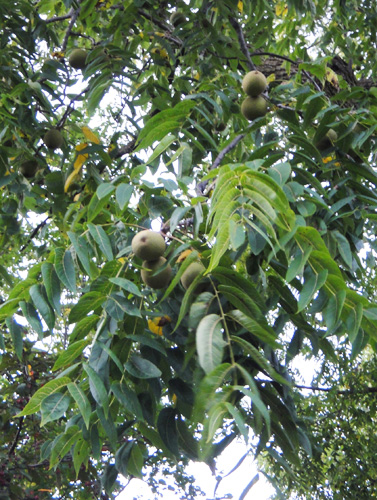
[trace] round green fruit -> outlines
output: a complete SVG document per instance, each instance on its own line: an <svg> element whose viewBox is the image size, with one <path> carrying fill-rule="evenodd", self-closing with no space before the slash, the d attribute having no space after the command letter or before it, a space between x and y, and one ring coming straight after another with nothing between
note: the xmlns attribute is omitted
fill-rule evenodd
<svg viewBox="0 0 377 500"><path fill-rule="evenodd" d="M141 271L141 277L144 283L150 287L154 289L161 289L167 287L171 279L172 273L172 269L170 265L168 265L160 272L154 275L155 272L162 267L163 267L166 262L165 258L161 256L158 259L150 261L143 261L143 268Z"/></svg>
<svg viewBox="0 0 377 500"><path fill-rule="evenodd" d="M34 177L38 169L38 162L35 160L25 160L20 166L20 171L23 175L23 176L27 178L31 178Z"/></svg>
<svg viewBox="0 0 377 500"><path fill-rule="evenodd" d="M60 148L63 144L63 137L59 130L55 129L50 130L45 133L43 140L48 149L54 150Z"/></svg>
<svg viewBox="0 0 377 500"><path fill-rule="evenodd" d="M322 151L328 149L333 146L333 144L337 139L337 134L333 129L329 129L325 136L324 136L318 141L317 141L315 145L319 151Z"/></svg>
<svg viewBox="0 0 377 500"><path fill-rule="evenodd" d="M252 97L248 96L242 103L241 107L241 111L245 118L246 118L250 121L260 117L265 116L268 110L266 100L262 96Z"/></svg>
<svg viewBox="0 0 377 500"><path fill-rule="evenodd" d="M251 71L244 76L242 83L242 87L245 93L250 96L255 97L262 93L266 89L267 85L267 80L263 73L256 70Z"/></svg>
<svg viewBox="0 0 377 500"><path fill-rule="evenodd" d="M131 244L133 253L138 257L144 260L153 261L157 259L162 256L165 250L165 241L161 234L157 232L150 230L143 230L135 235L133 239Z"/></svg>
<svg viewBox="0 0 377 500"><path fill-rule="evenodd" d="M86 65L87 53L84 49L76 49L71 52L68 61L71 67L75 69L84 69Z"/></svg>
<svg viewBox="0 0 377 500"><path fill-rule="evenodd" d="M181 12L174 12L170 17L170 23L175 27L179 26L181 24L185 23L186 21L187 20L185 15Z"/></svg>
<svg viewBox="0 0 377 500"><path fill-rule="evenodd" d="M205 270L205 267L199 262L192 262L183 273L181 277L181 283L183 287L187 290L194 280L199 274ZM201 291L202 291L202 286L198 285L195 290L197 293Z"/></svg>

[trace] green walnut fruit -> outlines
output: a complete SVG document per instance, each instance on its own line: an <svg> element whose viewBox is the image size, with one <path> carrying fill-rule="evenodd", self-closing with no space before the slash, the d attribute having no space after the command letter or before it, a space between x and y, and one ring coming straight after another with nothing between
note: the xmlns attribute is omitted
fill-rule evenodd
<svg viewBox="0 0 377 500"><path fill-rule="evenodd" d="M76 49L71 52L68 61L71 67L75 69L84 69L86 65L87 53L84 49Z"/></svg>
<svg viewBox="0 0 377 500"><path fill-rule="evenodd" d="M48 149L54 150L60 148L63 144L63 137L59 130L55 129L50 130L45 133L43 140Z"/></svg>
<svg viewBox="0 0 377 500"><path fill-rule="evenodd" d="M170 23L175 27L176 27L186 22L186 16L181 12L174 12L170 17Z"/></svg>
<svg viewBox="0 0 377 500"><path fill-rule="evenodd" d="M157 259L150 261L143 261L143 268L141 271L141 277L144 283L150 287L154 289L161 289L167 287L171 279L172 275L172 269L170 265L168 265L160 272L154 275L155 272L162 267L166 263L166 259L162 256Z"/></svg>
<svg viewBox="0 0 377 500"><path fill-rule="evenodd" d="M205 270L205 267L199 262L192 262L183 273L181 277L181 283L183 287L187 290L194 280L199 274ZM203 288L203 284L199 285L199 283L195 290L196 294L201 292Z"/></svg>
<svg viewBox="0 0 377 500"><path fill-rule="evenodd" d="M245 118L246 118L250 121L260 117L265 116L268 110L267 103L265 99L261 96L253 97L248 96L242 103L241 107L241 111Z"/></svg>
<svg viewBox="0 0 377 500"><path fill-rule="evenodd" d="M135 235L133 239L131 244L133 253L138 257L144 260L153 261L157 259L162 256L165 250L165 241L161 234L157 232L150 230L143 230Z"/></svg>
<svg viewBox="0 0 377 500"><path fill-rule="evenodd" d="M333 129L329 129L325 136L324 136L318 141L317 141L315 145L319 151L322 151L328 149L333 146L333 144L337 139L337 134Z"/></svg>
<svg viewBox="0 0 377 500"><path fill-rule="evenodd" d="M38 163L37 161L32 159L33 160L27 160L23 162L20 166L20 171L26 178L30 178L34 177L38 169Z"/></svg>
<svg viewBox="0 0 377 500"><path fill-rule="evenodd" d="M244 76L242 83L242 87L245 93L250 96L255 97L259 95L266 89L267 85L267 80L263 73L256 70L251 71Z"/></svg>

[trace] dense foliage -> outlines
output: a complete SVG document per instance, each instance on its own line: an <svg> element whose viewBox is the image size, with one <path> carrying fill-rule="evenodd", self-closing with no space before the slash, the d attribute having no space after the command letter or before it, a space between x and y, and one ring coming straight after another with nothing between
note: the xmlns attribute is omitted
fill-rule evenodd
<svg viewBox="0 0 377 500"><path fill-rule="evenodd" d="M201 495L184 466L191 460L203 461L215 472L217 455L241 435L281 497L298 494L303 498L373 498L375 487L374 433L377 320L375 262L377 89L374 85L377 8L373 0L269 0L247 1L62 0L1 2L0 209L1 250L0 273L0 372L0 499L113 498L120 489L119 476L146 478L157 489L156 471L173 474L185 499ZM173 276L168 288L150 288L142 278L143 260L132 253L131 240L144 228L162 231L166 244L164 269L171 265ZM240 111L246 95L241 88L244 75L255 68L265 75L269 85L261 98L267 100L269 113L249 122ZM302 360L315 360L316 378L309 388L301 379ZM190 265L200 262L196 279L180 279Z"/></svg>

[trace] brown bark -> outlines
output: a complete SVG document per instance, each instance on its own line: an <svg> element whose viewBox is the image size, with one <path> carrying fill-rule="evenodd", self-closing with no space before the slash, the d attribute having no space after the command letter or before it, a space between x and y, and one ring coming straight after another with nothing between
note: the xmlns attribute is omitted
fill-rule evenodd
<svg viewBox="0 0 377 500"><path fill-rule="evenodd" d="M299 63L291 63L289 74L286 69L286 62L275 56L269 56L264 59L262 63L258 66L258 70L264 73L267 77L273 74L275 77L276 84L289 80L296 75L299 69ZM373 86L377 85L377 82L372 79L364 79L357 80L352 69L352 65L343 60L339 56L335 56L328 65L331 70L340 78L347 82L350 87L357 86L363 87L364 89L368 90ZM336 82L326 81L324 88L318 79L314 78L316 82L325 92L328 97L334 97L340 89ZM308 77L303 73L302 78L302 82L309 81Z"/></svg>

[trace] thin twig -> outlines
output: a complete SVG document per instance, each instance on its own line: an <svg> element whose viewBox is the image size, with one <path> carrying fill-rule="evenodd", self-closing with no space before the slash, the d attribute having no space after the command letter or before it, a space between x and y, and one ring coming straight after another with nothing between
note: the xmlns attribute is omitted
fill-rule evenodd
<svg viewBox="0 0 377 500"><path fill-rule="evenodd" d="M235 137L218 155L209 169L210 170L217 168L223 159L231 150L235 148L240 141L246 136L246 133L242 133ZM198 195L202 195L205 194L205 190L209 182L208 180L199 183L196 190L197 190Z"/></svg>
<svg viewBox="0 0 377 500"><path fill-rule="evenodd" d="M239 24L233 17L230 17L229 20L231 24L235 30L237 34L241 50L245 57L246 57L248 66L250 70L256 70L256 67L251 58L244 36L243 32L240 25Z"/></svg>
<svg viewBox="0 0 377 500"><path fill-rule="evenodd" d="M65 52L67 47L68 41L70 35L74 25L79 15L81 7L80 6L72 13L71 18L68 27L63 40L62 47L62 51Z"/></svg>
<svg viewBox="0 0 377 500"><path fill-rule="evenodd" d="M48 19L45 20L45 23L48 24L65 20L71 18L72 14L74 13L74 9L72 8L67 15L58 16Z"/></svg>
<svg viewBox="0 0 377 500"><path fill-rule="evenodd" d="M20 252L22 253L27 247L31 242L36 235L46 224L50 216L47 217L47 218L40 223L38 225L32 232L29 237L27 242L21 247Z"/></svg>
<svg viewBox="0 0 377 500"><path fill-rule="evenodd" d="M342 395L359 394L377 393L377 387L363 387L358 390L354 389L336 390L336 394ZM313 391L328 392L332 391L335 388L331 387L309 386L297 384L293 384L294 389L295 388L309 390ZM268 380L257 379L259 383L271 383L274 381Z"/></svg>
<svg viewBox="0 0 377 500"><path fill-rule="evenodd" d="M18 428L15 438L10 448L8 453L8 457L12 457L11 456L14 452L16 447L22 430L24 419L23 415L22 417L20 417Z"/></svg>

